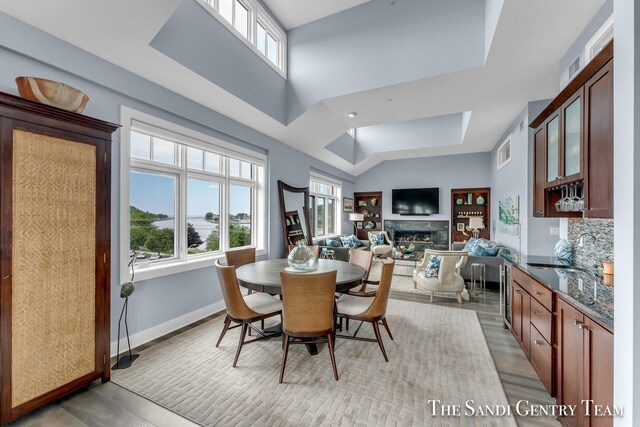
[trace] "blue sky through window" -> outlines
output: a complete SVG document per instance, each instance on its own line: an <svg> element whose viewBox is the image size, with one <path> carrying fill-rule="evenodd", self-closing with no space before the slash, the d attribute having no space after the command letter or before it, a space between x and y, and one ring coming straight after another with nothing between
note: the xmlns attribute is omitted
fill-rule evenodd
<svg viewBox="0 0 640 427"><path fill-rule="evenodd" d="M163 214L173 218L175 206L174 199L175 176L146 173L132 170L130 180L130 204L141 210L156 214Z"/></svg>
<svg viewBox="0 0 640 427"><path fill-rule="evenodd" d="M130 181L130 204L141 210L157 214L164 214L174 218L174 198L175 176L141 172L132 170ZM188 201L187 206L188 216L204 216L208 212L219 214L220 184L214 182L190 178L188 182ZM237 185L230 185L230 201L229 212L233 215L240 213L250 214L251 202L251 188Z"/></svg>

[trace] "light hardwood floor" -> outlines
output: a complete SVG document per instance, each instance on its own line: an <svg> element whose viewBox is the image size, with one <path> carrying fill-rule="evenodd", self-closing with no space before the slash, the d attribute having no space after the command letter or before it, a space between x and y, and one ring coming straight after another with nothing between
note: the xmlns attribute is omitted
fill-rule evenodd
<svg viewBox="0 0 640 427"><path fill-rule="evenodd" d="M112 383L102 384L98 381L58 401L10 423L11 426L73 427L155 426L165 426L178 427L196 425L174 413ZM454 299L435 298L434 304L460 309L471 309L477 312L490 350L510 404L514 405L520 400L527 400L533 404L549 404L553 403L536 374L509 331L503 329L498 302L498 291L487 290L486 295L480 295L460 305ZM519 426L555 426L559 425L555 420L548 418L524 418L516 416ZM394 298L428 304L428 296L393 292L390 297ZM168 336L174 335L217 317L213 316L177 331ZM152 346L167 336L138 348L138 351Z"/></svg>

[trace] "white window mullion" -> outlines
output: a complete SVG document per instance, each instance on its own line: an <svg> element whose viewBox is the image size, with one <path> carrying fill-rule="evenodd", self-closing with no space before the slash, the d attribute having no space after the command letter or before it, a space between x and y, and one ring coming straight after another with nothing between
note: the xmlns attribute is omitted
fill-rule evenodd
<svg viewBox="0 0 640 427"><path fill-rule="evenodd" d="M179 224L176 224L176 229L178 234L177 239L180 243L179 258L186 261L187 257L187 235L188 237L187 228L187 176L186 171L187 167L186 154L187 146L182 146L180 150L180 159L182 167L179 176L179 191L176 198L179 202Z"/></svg>

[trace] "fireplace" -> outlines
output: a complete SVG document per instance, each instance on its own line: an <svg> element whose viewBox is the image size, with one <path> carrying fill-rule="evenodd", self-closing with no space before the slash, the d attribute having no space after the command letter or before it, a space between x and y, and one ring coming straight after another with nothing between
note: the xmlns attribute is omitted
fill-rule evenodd
<svg viewBox="0 0 640 427"><path fill-rule="evenodd" d="M387 233L395 246L404 246L415 245L416 251L423 251L424 249L443 250L449 250L449 221L443 220L422 221L420 220L384 220L384 229Z"/></svg>

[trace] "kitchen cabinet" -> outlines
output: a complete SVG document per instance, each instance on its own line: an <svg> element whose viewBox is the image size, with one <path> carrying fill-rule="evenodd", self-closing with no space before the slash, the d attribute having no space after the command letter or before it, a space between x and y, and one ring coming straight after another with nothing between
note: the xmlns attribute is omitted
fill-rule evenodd
<svg viewBox="0 0 640 427"><path fill-rule="evenodd" d="M543 127L545 132L538 137L545 139L545 153L536 151L536 155L544 156L540 159L546 159L546 187L555 186L582 178L583 126L583 89L582 87L565 101L563 105L551 114L545 121Z"/></svg>
<svg viewBox="0 0 640 427"><path fill-rule="evenodd" d="M573 302L570 297L545 285L542 280L525 267L515 264L511 265L511 305L510 309L512 334L522 349L546 389L559 405L576 405L576 412L560 419L565 426L604 427L613 425L613 418L608 416L591 417L586 415L584 401L591 400L598 405L605 405L613 409L613 331L602 320L598 323L596 311L590 312Z"/></svg>
<svg viewBox="0 0 640 427"><path fill-rule="evenodd" d="M585 405L581 402L592 399L596 405L613 405L613 334L560 298L558 298L556 323L557 335L557 403L565 405L577 405L578 410L572 415L561 418L566 426L585 426L589 427L612 426L614 420L610 417L586 417Z"/></svg>
<svg viewBox="0 0 640 427"><path fill-rule="evenodd" d="M512 298L511 311L512 320L511 325L512 333L550 394L553 394L553 376L554 370L553 366L554 350L552 344L552 337L553 325L551 309L550 291L517 268L512 268L511 294Z"/></svg>
<svg viewBox="0 0 640 427"><path fill-rule="evenodd" d="M613 218L613 150L614 146L613 139L613 60L611 60L597 72L585 85L585 100L586 104L584 134L587 142L584 157L584 162L586 166L585 183L585 217L608 218Z"/></svg>
<svg viewBox="0 0 640 427"><path fill-rule="evenodd" d="M531 333L530 324L530 295L512 279L511 286L511 293L512 301L511 305L512 315L512 330L513 334L521 348L528 357L530 349L530 337Z"/></svg>
<svg viewBox="0 0 640 427"><path fill-rule="evenodd" d="M581 356L583 351L583 333L579 328L584 322L583 314L561 299L558 299L556 308L557 358L557 383L556 396L559 403L566 405L575 405L579 408L582 395L581 390L583 386L583 360ZM574 411L574 414L564 418L565 423L570 426L580 426L579 411Z"/></svg>
<svg viewBox="0 0 640 427"><path fill-rule="evenodd" d="M589 62L530 125L534 130L533 215L537 217L586 217L609 218L613 216L613 41ZM565 212L556 210L555 203L565 195L567 185L572 185L578 197L584 194L584 212Z"/></svg>
<svg viewBox="0 0 640 427"><path fill-rule="evenodd" d="M545 123L546 151L547 175L547 182L551 183L556 181L560 178L559 174L560 152L560 112L556 111L552 115Z"/></svg>
<svg viewBox="0 0 640 427"><path fill-rule="evenodd" d="M581 88L565 102L561 108L561 134L559 172L560 179L571 180L576 180L582 178L583 128L582 130L583 116L583 88Z"/></svg>

